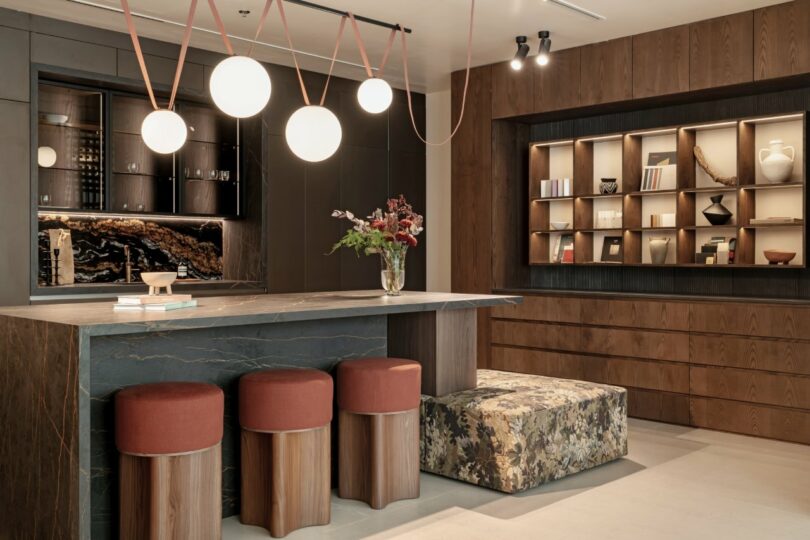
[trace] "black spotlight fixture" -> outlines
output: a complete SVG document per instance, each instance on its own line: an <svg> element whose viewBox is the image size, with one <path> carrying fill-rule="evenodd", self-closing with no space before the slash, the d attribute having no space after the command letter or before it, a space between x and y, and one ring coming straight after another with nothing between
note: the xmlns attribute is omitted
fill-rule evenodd
<svg viewBox="0 0 810 540"><path fill-rule="evenodd" d="M551 46L550 31L541 31L537 33L540 40L539 51L536 59L537 65L544 66L548 64L550 59L550 52Z"/></svg>
<svg viewBox="0 0 810 540"><path fill-rule="evenodd" d="M510 65L513 70L517 71L521 69L530 49L527 43L527 36L516 36L515 40L517 45L517 50L513 59L511 60Z"/></svg>

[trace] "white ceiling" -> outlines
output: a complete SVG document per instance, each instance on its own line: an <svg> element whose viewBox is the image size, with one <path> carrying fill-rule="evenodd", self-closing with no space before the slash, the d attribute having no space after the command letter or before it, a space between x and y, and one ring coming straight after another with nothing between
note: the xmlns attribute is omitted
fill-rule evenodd
<svg viewBox="0 0 810 540"><path fill-rule="evenodd" d="M511 58L515 50L514 35L529 35L533 55L537 45L537 30L550 30L554 50L566 48L780 3L785 0L573 0L576 4L606 16L606 21L597 21L542 0L476 0L472 65L483 65ZM469 0L315 0L321 4L413 28L408 40L410 73L413 87L420 91L436 91L448 88L449 73L465 67ZM295 5L285 4L295 48L327 57L331 55L339 22L337 17ZM62 0L0 0L0 6L109 29L125 31L123 15ZM220 0L217 4L229 34L252 37L265 0ZM185 21L188 2L176 0L130 0L132 11L177 21ZM166 41L180 42L182 28L158 22L137 19L136 24L141 35ZM361 23L361 30L373 64L379 63L389 30ZM275 4L260 40L281 46L286 44ZM387 78L395 87L404 87L398 40L386 70ZM256 57L270 62L291 65L289 52L260 46L255 53ZM347 25L338 58L360 64L359 54ZM223 52L222 42L214 35L198 32L192 36L192 45ZM215 28L206 0L199 0L195 26L211 29ZM328 69L328 61L305 56L299 59L305 69L324 72ZM335 74L360 80L364 78L363 69L349 65L337 65ZM118 0L91 0L100 4L120 7ZM252 13L245 19L236 12L246 8ZM235 47L245 50L245 45L236 42Z"/></svg>

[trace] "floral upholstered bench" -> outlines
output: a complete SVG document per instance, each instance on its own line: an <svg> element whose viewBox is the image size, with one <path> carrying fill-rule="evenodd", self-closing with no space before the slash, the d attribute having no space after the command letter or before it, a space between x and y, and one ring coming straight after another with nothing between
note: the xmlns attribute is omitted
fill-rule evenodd
<svg viewBox="0 0 810 540"><path fill-rule="evenodd" d="M627 394L624 388L580 381L489 370L478 370L478 388L440 397L422 396L420 452L422 470L508 493L515 493L615 460L627 454Z"/></svg>

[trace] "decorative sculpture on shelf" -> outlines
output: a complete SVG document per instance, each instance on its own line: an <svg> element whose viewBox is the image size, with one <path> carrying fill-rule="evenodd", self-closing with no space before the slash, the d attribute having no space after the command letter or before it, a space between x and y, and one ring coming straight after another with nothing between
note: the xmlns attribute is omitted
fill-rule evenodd
<svg viewBox="0 0 810 540"><path fill-rule="evenodd" d="M737 176L721 176L717 171L713 169L706 159L700 147L696 145L693 150L694 155L699 166L716 182L726 186L732 187L737 184Z"/></svg>

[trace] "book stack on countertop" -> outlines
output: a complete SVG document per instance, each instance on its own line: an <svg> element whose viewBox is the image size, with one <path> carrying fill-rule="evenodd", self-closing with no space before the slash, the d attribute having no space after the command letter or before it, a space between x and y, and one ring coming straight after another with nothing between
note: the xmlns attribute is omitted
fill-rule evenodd
<svg viewBox="0 0 810 540"><path fill-rule="evenodd" d="M170 295L135 295L119 296L118 301L113 307L113 311L135 311L158 312L175 310L179 309L192 308L197 306L197 300L193 299L190 294L172 294Z"/></svg>

